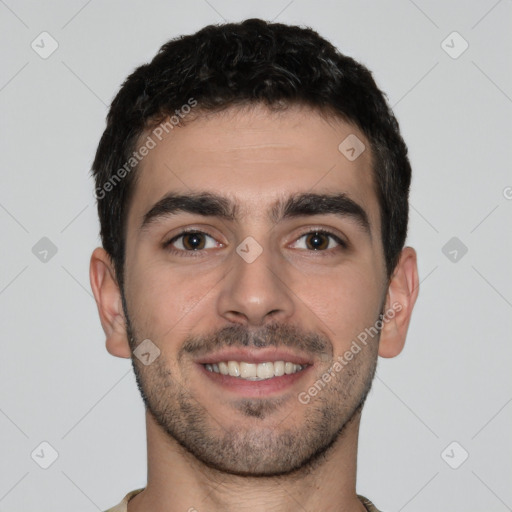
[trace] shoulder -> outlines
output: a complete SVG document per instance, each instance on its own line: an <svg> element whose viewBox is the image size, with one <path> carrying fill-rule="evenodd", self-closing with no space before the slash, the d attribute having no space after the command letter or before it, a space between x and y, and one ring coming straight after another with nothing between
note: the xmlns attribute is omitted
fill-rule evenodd
<svg viewBox="0 0 512 512"><path fill-rule="evenodd" d="M144 490L144 488L140 488L132 491L127 494L120 503L113 507L105 511L106 512L127 512L127 505L129 500L136 495Z"/></svg>
<svg viewBox="0 0 512 512"><path fill-rule="evenodd" d="M368 512L380 512L371 501L363 496L359 495L358 496L359 500L362 502Z"/></svg>

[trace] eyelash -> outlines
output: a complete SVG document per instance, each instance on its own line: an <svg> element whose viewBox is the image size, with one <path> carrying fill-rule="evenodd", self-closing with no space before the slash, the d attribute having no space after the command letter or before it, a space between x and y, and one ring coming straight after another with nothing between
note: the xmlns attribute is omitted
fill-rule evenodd
<svg viewBox="0 0 512 512"><path fill-rule="evenodd" d="M188 257L200 257L205 250L206 249L192 250L188 251L179 249L172 248L172 244L182 237L188 234L200 234L205 235L215 240L213 236L203 231L195 229L188 229L182 231L167 241L163 243L163 248L167 250L172 254L183 256L185 252ZM311 250L307 252L327 253L324 256L331 255L333 251L344 250L348 249L348 244L338 236L332 232L325 229L309 229L299 235L295 242L297 241L306 235L313 234L321 234L332 238L339 246L339 247L332 249L326 249L318 251Z"/></svg>

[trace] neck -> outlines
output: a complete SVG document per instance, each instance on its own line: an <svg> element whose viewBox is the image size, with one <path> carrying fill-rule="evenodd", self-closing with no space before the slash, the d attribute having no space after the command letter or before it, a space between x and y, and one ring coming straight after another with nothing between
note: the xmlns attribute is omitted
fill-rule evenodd
<svg viewBox="0 0 512 512"><path fill-rule="evenodd" d="M165 512L186 511L261 512L271 510L294 512L299 508L326 512L357 511L366 509L357 499L356 486L357 443L360 417L360 412L346 425L342 434L328 451L318 460L292 474L276 477L251 477L230 475L207 467L170 438L153 419L152 415L146 412L146 419L148 450L148 481L145 490L129 501L128 512Z"/></svg>

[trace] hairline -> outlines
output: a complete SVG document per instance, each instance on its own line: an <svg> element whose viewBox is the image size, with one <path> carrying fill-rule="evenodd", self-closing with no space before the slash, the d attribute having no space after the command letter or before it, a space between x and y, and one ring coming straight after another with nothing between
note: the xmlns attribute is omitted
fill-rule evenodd
<svg viewBox="0 0 512 512"><path fill-rule="evenodd" d="M285 113L293 109L304 109L309 110L319 115L326 121L341 121L357 129L365 138L370 154L371 184L378 203L378 221L380 229L376 231L382 244L386 274L388 274L385 242L382 235L384 226L383 217L383 207L377 175L377 166L381 164L380 160L377 156L373 140L369 137L356 120L350 119L330 105L322 106L301 99L295 100L289 99L270 104L266 101L246 99L240 100L235 99L215 108L203 108L199 103L192 113L181 119L176 128L184 128L194 121L230 113L251 112L261 106L267 107L268 112L278 114ZM120 287L124 280L127 231L128 227L128 218L136 188L142 172L140 161L127 178L125 200L121 210L121 243L120 266L119 270L121 274L118 280ZM132 143L126 147L125 157L140 147L142 141L160 124L169 119L172 114L168 112L164 114L152 116L145 120L145 124L138 136L134 136ZM180 108L175 106L171 108Z"/></svg>

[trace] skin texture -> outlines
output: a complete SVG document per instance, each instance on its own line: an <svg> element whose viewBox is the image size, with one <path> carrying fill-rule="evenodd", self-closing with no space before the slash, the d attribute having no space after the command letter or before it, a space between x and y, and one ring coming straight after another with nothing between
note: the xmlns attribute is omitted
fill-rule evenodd
<svg viewBox="0 0 512 512"><path fill-rule="evenodd" d="M378 356L395 357L402 349L418 289L416 254L412 248L405 248L391 280L386 277L378 206L372 175L372 161L369 143L358 129L338 119L328 119L307 108L293 107L277 114L260 105L202 116L173 131L144 158L127 219L124 306L111 261L103 249L95 249L91 259L91 282L110 354L128 359L141 340L150 339L161 353L149 366L133 356L134 371L147 409L148 483L145 490L129 502L129 512L189 510L230 511L297 510L298 502L306 510L364 510L355 493L357 442L361 408L372 382ZM197 361L213 350L227 347L271 351L281 349L304 356L310 364L304 374L283 390L249 397L216 384ZM352 218L326 214L291 218L275 223L268 216L275 201L296 193L345 193L366 211L370 226L369 234ZM178 212L140 229L144 215L168 192L182 193L203 192L219 193L238 204L235 220ZM401 308L382 328L306 405L296 397L316 383L349 348L359 334L377 322L380 313L390 308L397 303ZM337 148L349 134L355 134L368 148L355 161L349 161ZM183 228L193 228L209 235L200 239L203 249L185 251L192 239L183 237L169 246L164 243L179 235ZM262 253L249 264L235 249L249 236L260 245ZM329 237L321 237L319 250L309 234L324 228L347 243L346 249Z"/></svg>

